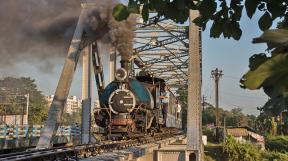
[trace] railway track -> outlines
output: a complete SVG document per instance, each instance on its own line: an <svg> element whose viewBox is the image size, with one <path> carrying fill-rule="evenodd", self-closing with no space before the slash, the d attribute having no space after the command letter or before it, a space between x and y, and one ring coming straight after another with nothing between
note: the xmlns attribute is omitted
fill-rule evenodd
<svg viewBox="0 0 288 161"><path fill-rule="evenodd" d="M8 154L0 155L0 161L39 161L37 160L48 161L55 160L59 161L63 160L70 161L77 161L81 158L85 158L98 155L102 153L107 152L114 150L118 150L127 148L133 146L150 143L168 138L179 135L182 133L175 129L173 130L166 130L161 133L156 133L152 136L148 135L127 140L116 141L106 140L100 143L96 144L91 144L71 146L67 146L57 147L49 149L31 149L21 152L12 153Z"/></svg>

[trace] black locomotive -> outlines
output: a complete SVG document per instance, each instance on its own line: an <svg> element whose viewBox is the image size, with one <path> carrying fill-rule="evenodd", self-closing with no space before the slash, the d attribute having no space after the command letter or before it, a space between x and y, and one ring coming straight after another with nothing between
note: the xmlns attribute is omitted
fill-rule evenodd
<svg viewBox="0 0 288 161"><path fill-rule="evenodd" d="M161 100L160 96L164 89L165 83L163 79L153 77L153 76L145 72L140 72L139 75L134 78L128 78L127 63L126 65L122 63L122 68L116 70L115 75L115 80L108 85L101 94L99 99L100 101L100 109L96 110L94 114L96 124L104 129L106 135L116 137L128 136L133 136L133 134L141 133L145 133L159 131L164 121L163 116L161 110ZM168 119L176 122L175 100L177 100L171 92L170 103L168 113ZM167 126L177 126L171 123Z"/></svg>

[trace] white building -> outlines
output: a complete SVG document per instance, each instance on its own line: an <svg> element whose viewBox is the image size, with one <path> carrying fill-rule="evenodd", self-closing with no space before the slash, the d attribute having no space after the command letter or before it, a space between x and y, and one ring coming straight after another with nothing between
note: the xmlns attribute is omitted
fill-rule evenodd
<svg viewBox="0 0 288 161"><path fill-rule="evenodd" d="M81 108L81 101L82 103L81 99L80 99L75 96L69 96L67 99L66 105L64 109L64 112L67 113L71 114ZM50 96L46 96L46 100L47 100L49 106L50 106L53 100L54 96L55 95L48 95Z"/></svg>

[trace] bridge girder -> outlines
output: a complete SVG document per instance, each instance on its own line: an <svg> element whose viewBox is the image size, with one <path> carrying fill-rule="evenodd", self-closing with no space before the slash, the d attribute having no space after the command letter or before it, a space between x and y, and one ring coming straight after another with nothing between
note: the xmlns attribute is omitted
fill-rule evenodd
<svg viewBox="0 0 288 161"><path fill-rule="evenodd" d="M136 36L135 41L134 49L133 50L134 62L137 67L134 67L135 70L144 70L148 71L156 76L164 79L170 87L185 89L187 85L188 71L188 63L189 56L188 51L189 47L188 36L188 26L179 25L175 24L170 21L163 19L155 24L155 17L151 17L146 25L137 25L137 29L135 31ZM158 17L159 21L161 19Z"/></svg>

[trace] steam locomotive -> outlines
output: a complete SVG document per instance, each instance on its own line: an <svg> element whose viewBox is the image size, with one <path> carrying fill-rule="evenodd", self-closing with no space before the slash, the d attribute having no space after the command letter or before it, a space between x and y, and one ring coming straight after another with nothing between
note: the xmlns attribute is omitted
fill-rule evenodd
<svg viewBox="0 0 288 161"><path fill-rule="evenodd" d="M121 68L117 69L115 73L115 80L108 85L106 87L99 97L100 103L100 109L96 110L94 114L96 124L104 129L104 134L108 136L119 137L130 137L135 134L156 132L160 130L165 120L167 127L181 127L181 119L176 118L176 98L170 91L167 119L163 120L162 108L160 95L164 92L165 82L163 79L154 77L145 72L140 72L139 75L134 78L128 78L127 63L126 65L121 62Z"/></svg>

